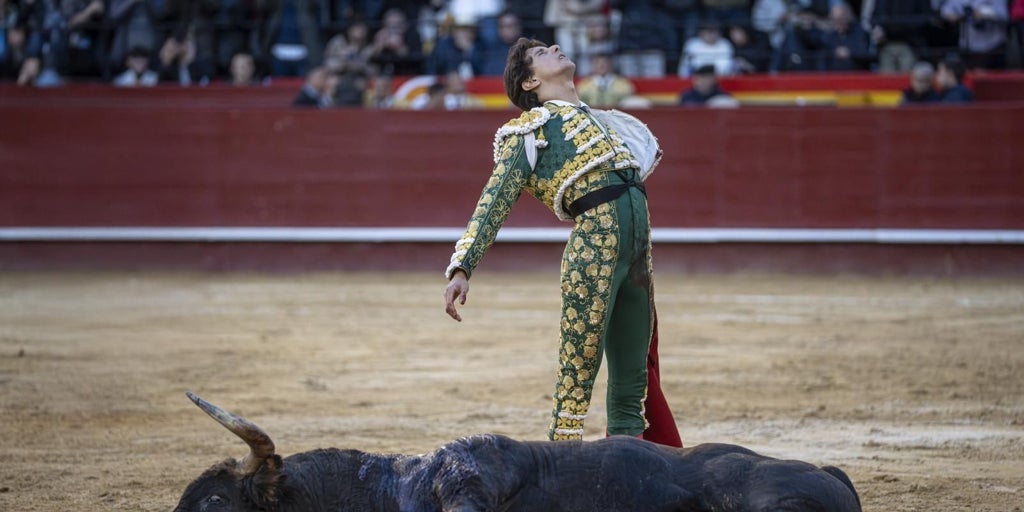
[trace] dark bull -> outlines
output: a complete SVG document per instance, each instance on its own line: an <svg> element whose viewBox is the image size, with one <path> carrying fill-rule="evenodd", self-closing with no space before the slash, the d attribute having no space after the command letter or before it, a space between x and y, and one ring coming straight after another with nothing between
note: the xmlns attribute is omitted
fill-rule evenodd
<svg viewBox="0 0 1024 512"><path fill-rule="evenodd" d="M706 444L684 449L671 448L628 437L621 436L590 442L522 442L496 435L481 435L458 439L429 454L416 456L371 454L355 450L319 449L280 458L270 437L254 424L188 393L193 402L248 444L251 452L240 461L229 459L213 466L188 485L174 512L263 511L545 512L549 511L608 512L731 511L860 512L859 499L849 478L838 468L764 457L737 445Z"/></svg>

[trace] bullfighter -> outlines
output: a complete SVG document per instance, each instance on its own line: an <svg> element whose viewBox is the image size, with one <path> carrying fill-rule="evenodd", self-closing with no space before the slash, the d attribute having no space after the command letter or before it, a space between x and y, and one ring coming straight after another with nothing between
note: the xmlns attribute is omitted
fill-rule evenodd
<svg viewBox="0 0 1024 512"><path fill-rule="evenodd" d="M574 224L561 261L561 316L559 365L548 437L552 440L581 439L591 402L593 388L604 354L608 354L607 433L636 436L666 445L681 446L678 430L659 386L656 317L653 295L650 227L644 182L662 157L655 137L642 122L623 112L591 109L580 101L573 82L575 65L557 46L521 37L510 50L504 75L505 90L511 102L525 112L498 129L493 146L494 168L444 274L450 280L445 291L446 313L461 322L455 303L465 304L471 275L498 232L521 193L525 191L545 204L557 218Z"/></svg>

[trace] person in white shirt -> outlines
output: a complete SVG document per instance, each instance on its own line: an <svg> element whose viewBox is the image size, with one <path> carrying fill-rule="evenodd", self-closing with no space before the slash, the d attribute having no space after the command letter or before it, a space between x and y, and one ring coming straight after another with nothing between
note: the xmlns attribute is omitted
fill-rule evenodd
<svg viewBox="0 0 1024 512"><path fill-rule="evenodd" d="M159 77L158 73L150 68L150 55L149 51L141 47L135 47L130 50L125 59L126 70L114 78L113 85L120 87L151 87L156 85L159 81Z"/></svg>
<svg viewBox="0 0 1024 512"><path fill-rule="evenodd" d="M734 49L731 43L721 35L719 26L706 24L701 26L697 36L690 39L685 43L679 64L678 75L682 77L688 77L697 69L707 65L713 65L717 75L731 75L734 71Z"/></svg>

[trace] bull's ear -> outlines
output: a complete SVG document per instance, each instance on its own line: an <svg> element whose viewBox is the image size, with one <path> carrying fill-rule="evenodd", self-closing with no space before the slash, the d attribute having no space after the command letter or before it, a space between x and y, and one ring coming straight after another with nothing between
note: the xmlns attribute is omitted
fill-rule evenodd
<svg viewBox="0 0 1024 512"><path fill-rule="evenodd" d="M281 487L285 480L285 475L281 470L283 463L281 457L275 454L267 458L255 473L244 476L241 481L244 499L254 505L259 510L274 510L278 504L281 492Z"/></svg>

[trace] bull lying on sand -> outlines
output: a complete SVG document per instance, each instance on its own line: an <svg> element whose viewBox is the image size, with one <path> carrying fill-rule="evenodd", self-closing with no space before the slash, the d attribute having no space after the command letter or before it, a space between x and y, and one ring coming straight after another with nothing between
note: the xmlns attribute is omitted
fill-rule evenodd
<svg viewBox="0 0 1024 512"><path fill-rule="evenodd" d="M319 449L282 458L276 454L273 442L259 427L188 392L197 405L248 444L251 451L241 462L229 459L214 466L188 485L174 512L257 511L406 511L410 512L571 511L587 512L618 511L654 512L665 511L783 511L860 512L859 499L848 477L836 467L819 468L803 462L772 459L735 445L705 444L685 449L670 448L622 435L592 442L519 442L496 434L461 438L429 454L416 456L371 454L353 450Z"/></svg>

